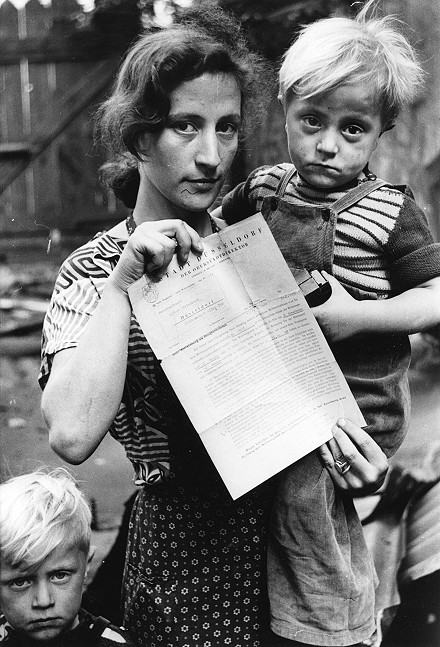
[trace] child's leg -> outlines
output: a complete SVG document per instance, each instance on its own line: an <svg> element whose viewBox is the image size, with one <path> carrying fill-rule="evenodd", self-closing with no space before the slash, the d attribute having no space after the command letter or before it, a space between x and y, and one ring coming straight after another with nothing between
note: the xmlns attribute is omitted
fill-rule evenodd
<svg viewBox="0 0 440 647"><path fill-rule="evenodd" d="M374 587L376 578L373 563L365 543L361 524L350 497L335 488L332 480L316 453L312 453L285 470L281 476L279 492L274 507L268 555L268 580L273 631L281 636L304 644L342 646L353 645L370 637L374 631Z"/></svg>

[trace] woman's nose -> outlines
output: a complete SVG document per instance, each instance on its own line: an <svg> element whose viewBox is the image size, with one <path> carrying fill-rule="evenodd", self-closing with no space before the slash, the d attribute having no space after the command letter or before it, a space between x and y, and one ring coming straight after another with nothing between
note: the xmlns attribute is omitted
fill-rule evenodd
<svg viewBox="0 0 440 647"><path fill-rule="evenodd" d="M321 137L317 144L317 148L318 152L328 155L334 155L339 151L338 147L336 134L330 131L323 132Z"/></svg>
<svg viewBox="0 0 440 647"><path fill-rule="evenodd" d="M47 608L53 606L54 602L50 583L46 582L38 582L35 586L33 604L34 607L41 608Z"/></svg>
<svg viewBox="0 0 440 647"><path fill-rule="evenodd" d="M216 132L207 132L204 136L200 138L198 151L196 157L196 162L198 165L216 168L221 162L218 138Z"/></svg>

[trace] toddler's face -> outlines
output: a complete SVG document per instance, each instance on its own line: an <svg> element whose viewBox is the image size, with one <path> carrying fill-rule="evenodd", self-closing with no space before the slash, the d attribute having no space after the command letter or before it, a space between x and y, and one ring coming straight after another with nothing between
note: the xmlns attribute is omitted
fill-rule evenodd
<svg viewBox="0 0 440 647"><path fill-rule="evenodd" d="M286 128L290 157L300 175L313 186L324 189L332 189L342 185L359 176L377 145L382 129L382 123L379 108L371 92L359 84L346 84L327 92L307 99L303 99L291 94L286 107Z"/></svg>
<svg viewBox="0 0 440 647"><path fill-rule="evenodd" d="M13 567L6 561L0 558L0 606L10 625L18 632L36 641L48 641L74 628L78 623L78 611L80 607L87 564L87 556L77 546L59 546L46 558L39 568L33 570L24 566Z"/></svg>

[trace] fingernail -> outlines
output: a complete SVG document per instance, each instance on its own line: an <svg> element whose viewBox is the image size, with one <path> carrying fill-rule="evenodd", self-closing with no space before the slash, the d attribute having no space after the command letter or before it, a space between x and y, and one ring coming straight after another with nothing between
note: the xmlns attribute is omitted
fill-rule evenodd
<svg viewBox="0 0 440 647"><path fill-rule="evenodd" d="M342 418L339 418L337 422L338 426L341 426L342 427L346 425L346 419Z"/></svg>

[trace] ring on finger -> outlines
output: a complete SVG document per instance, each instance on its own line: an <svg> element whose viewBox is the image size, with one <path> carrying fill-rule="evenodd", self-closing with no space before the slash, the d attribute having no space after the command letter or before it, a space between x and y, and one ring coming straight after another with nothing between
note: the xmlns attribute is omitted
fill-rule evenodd
<svg viewBox="0 0 440 647"><path fill-rule="evenodd" d="M337 469L341 475L343 475L348 472L351 468L351 465L345 459L339 460L335 460L335 464Z"/></svg>

